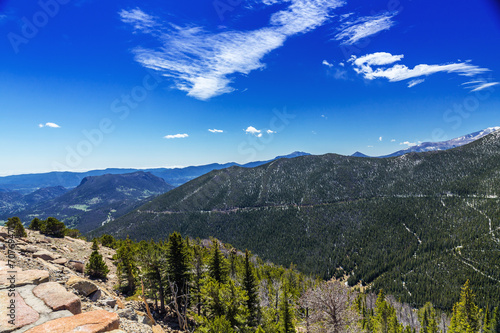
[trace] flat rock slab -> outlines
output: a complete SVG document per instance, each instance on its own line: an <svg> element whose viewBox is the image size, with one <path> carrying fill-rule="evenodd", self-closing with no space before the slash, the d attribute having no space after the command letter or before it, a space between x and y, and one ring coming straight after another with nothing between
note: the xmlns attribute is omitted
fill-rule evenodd
<svg viewBox="0 0 500 333"><path fill-rule="evenodd" d="M67 286L73 288L78 291L81 295L87 296L94 292L98 290L98 286L94 283L93 282L86 279L75 276L71 276L66 283Z"/></svg>
<svg viewBox="0 0 500 333"><path fill-rule="evenodd" d="M59 258L54 260L53 259L52 263L62 265L66 264L68 260L65 258Z"/></svg>
<svg viewBox="0 0 500 333"><path fill-rule="evenodd" d="M72 314L77 314L81 313L81 302L79 297L67 291L63 286L58 283L54 282L47 282L37 286L33 290L33 294L44 301L46 305L55 311L60 310L69 310Z"/></svg>
<svg viewBox="0 0 500 333"><path fill-rule="evenodd" d="M49 272L41 270L31 270L23 271L19 268L14 268L15 273L11 273L11 270L7 269L0 269L0 289L4 289L10 287L13 280L15 287L23 286L29 284L35 284L37 285L49 281Z"/></svg>
<svg viewBox="0 0 500 333"><path fill-rule="evenodd" d="M119 318L117 314L103 310L97 310L76 315L71 317L56 319L30 329L24 333L69 333L73 332L88 333L95 333L108 332L119 328Z"/></svg>
<svg viewBox="0 0 500 333"><path fill-rule="evenodd" d="M8 332L13 330L36 322L40 318L39 313L25 303L24 299L16 292L10 293L7 288L3 290L0 290L0 311L0 332ZM14 325L8 321L14 320Z"/></svg>
<svg viewBox="0 0 500 333"><path fill-rule="evenodd" d="M33 258L40 258L47 261L51 261L59 258L62 257L58 254L53 253L46 250L41 250L34 253L33 254Z"/></svg>

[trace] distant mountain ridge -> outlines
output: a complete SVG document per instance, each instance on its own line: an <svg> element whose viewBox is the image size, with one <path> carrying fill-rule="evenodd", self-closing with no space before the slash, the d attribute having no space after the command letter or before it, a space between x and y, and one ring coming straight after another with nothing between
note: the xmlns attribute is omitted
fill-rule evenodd
<svg viewBox="0 0 500 333"><path fill-rule="evenodd" d="M158 177L162 178L169 184L175 186L181 185L210 171L222 169L232 166L253 167L264 164L276 159L283 158L291 158L299 156L310 155L308 153L296 151L288 155L278 156L271 160L250 162L242 165L232 162L223 164L215 163L198 166L191 166L180 168L159 168L143 169L123 168L110 168L102 170L93 170L85 172L53 172L37 174L30 174L16 175L0 177L0 191L18 191L24 194L30 193L37 189L47 187L62 186L68 188L78 186L85 177L102 175L107 174L120 174L131 173L139 171L148 172Z"/></svg>
<svg viewBox="0 0 500 333"><path fill-rule="evenodd" d="M410 153L415 152L423 152L445 150L454 148L459 147L477 140L487 135L500 129L500 127L491 127L456 138L450 140L439 142L424 142L414 146L401 150L395 152L387 155L379 156L375 156L378 158L383 158L399 156ZM372 157L361 153L359 151L350 156L361 157Z"/></svg>
<svg viewBox="0 0 500 333"><path fill-rule="evenodd" d="M11 211L1 216L4 220L13 215L19 216L24 223L28 223L35 217L44 219L50 216L58 218L70 227L78 229L83 232L91 230L126 213L154 197L175 188L168 184L161 178L155 176L148 172L138 171L139 172L115 175L109 174L85 177L77 187L49 200L42 201L17 212Z"/></svg>

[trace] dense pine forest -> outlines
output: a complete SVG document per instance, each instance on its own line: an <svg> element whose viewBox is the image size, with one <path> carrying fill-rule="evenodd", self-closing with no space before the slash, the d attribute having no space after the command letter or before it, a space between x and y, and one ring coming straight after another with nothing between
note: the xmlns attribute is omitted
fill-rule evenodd
<svg viewBox="0 0 500 333"><path fill-rule="evenodd" d="M115 240L111 235L103 235L98 239L102 245L117 249L116 262L119 274L119 291L138 297L143 295L152 301L152 312L158 320L166 316L174 317L182 330L193 332L229 333L234 332L365 332L370 333L461 332L500 333L499 299L483 308L479 307L469 279L457 292L457 296L449 296L453 306L448 312L434 307L432 294L420 309L413 308L381 289L375 293L375 285L368 289L348 286L340 280L327 281L300 273L294 266L287 268L264 261L247 251L242 252L228 244L222 244L217 239L207 240L184 238L178 233L173 233L164 241L149 241Z"/></svg>

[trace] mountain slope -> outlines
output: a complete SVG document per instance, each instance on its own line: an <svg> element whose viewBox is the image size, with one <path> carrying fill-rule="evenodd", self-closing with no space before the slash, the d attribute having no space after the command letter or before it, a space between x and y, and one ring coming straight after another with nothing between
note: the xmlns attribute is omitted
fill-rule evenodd
<svg viewBox="0 0 500 333"><path fill-rule="evenodd" d="M52 200L42 202L28 209L17 213L23 222L28 222L35 217L44 218L51 216L56 217L71 227L76 228L84 232L94 229L102 224L128 212L152 197L166 192L174 188L162 179L149 173L140 171L133 173L118 175L106 174L108 175L86 177L81 182L79 186Z"/></svg>
<svg viewBox="0 0 500 333"><path fill-rule="evenodd" d="M121 237L128 235L136 239L162 238L175 230L193 237L215 237L241 248L248 248L266 258L285 265L292 262L304 271L317 273L326 278L348 274L350 284L361 283L383 288L415 306L434 295L434 303L443 308L450 308L453 297L468 277L474 282L481 304L500 298L500 291L497 286L500 281L500 207L498 200L500 193L500 130L468 145L449 150L406 155L383 159L368 159L330 154L277 160L252 169L233 167L208 173L155 199L113 222L95 231L92 235L108 233Z"/></svg>

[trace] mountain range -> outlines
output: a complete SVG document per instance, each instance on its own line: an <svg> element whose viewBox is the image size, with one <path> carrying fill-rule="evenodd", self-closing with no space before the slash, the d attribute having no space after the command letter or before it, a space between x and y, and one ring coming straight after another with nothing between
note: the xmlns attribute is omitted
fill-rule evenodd
<svg viewBox="0 0 500 333"><path fill-rule="evenodd" d="M15 175L0 177L0 192L16 191L22 194L30 193L41 188L48 187L61 186L67 188L72 188L78 186L85 177L109 174L122 174L140 171L149 172L154 175L163 179L169 184L176 186L181 185L193 179L213 170L223 169L231 166L252 167L258 166L280 158L291 158L310 154L296 151L290 154L282 156L278 156L271 160L265 161L257 161L251 162L241 165L235 162L231 162L223 164L215 163L198 166L191 166L180 168L153 168L149 169L117 168L109 168L102 170L94 170L83 172L71 172L67 171L61 172L54 172L35 174L29 174Z"/></svg>
<svg viewBox="0 0 500 333"><path fill-rule="evenodd" d="M350 285L367 285L377 290L381 288L408 303L417 306L433 297L434 304L443 309L450 309L460 287L468 278L478 292L478 301L485 306L500 298L500 204L500 131L496 131L471 143L449 150L414 153L388 158L363 158L329 154L318 156L301 156L291 159L279 159L254 168L231 167L212 171L164 194L123 216L89 233L92 237L106 233L121 238L128 235L134 239L162 239L175 230L187 236L204 238L213 236L240 248L247 248L263 257L283 265L295 264L300 270L320 275L325 278L345 277Z"/></svg>
<svg viewBox="0 0 500 333"><path fill-rule="evenodd" d="M437 142L424 142L396 152L390 154L376 157L382 158L398 156L414 152L422 152L444 150L450 149L464 145L470 143L483 137L491 133L500 129L497 125L496 127L490 127L483 130L471 133L460 137L445 141ZM359 157L371 157L358 151L350 156Z"/></svg>

